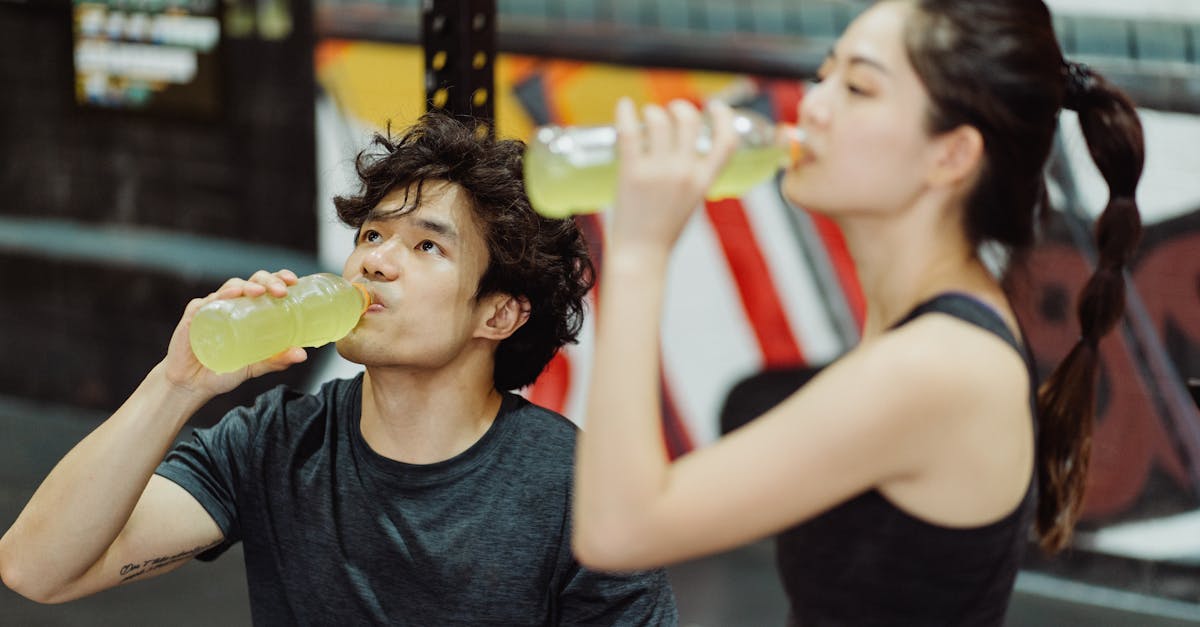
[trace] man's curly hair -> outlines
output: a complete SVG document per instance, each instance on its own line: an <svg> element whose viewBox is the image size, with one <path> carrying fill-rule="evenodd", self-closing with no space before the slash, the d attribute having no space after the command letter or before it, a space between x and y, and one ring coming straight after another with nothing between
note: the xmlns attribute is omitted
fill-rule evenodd
<svg viewBox="0 0 1200 627"><path fill-rule="evenodd" d="M357 155L356 168L361 185L358 195L333 198L340 220L358 230L385 196L396 189L407 189L416 196L405 200L401 213L410 211L420 203L423 184L428 181L450 181L466 191L475 220L484 236L488 252L488 265L477 288L475 298L501 292L528 300L531 314L524 325L497 346L493 379L497 390L512 390L531 384L563 345L576 342L585 315L585 296L593 285L595 273L585 238L573 219L549 219L534 212L524 189L522 162L524 143L517 140L497 140L447 114L431 110L395 139L390 132L375 135L371 145Z"/></svg>

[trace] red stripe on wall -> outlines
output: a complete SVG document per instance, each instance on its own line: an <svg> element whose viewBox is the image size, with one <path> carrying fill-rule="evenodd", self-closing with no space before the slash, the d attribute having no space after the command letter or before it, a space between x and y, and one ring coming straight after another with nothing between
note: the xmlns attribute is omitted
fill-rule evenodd
<svg viewBox="0 0 1200 627"><path fill-rule="evenodd" d="M660 366L662 418L663 416L662 428L665 446L669 458L673 460L695 449L695 444L686 425L682 422L681 415L672 394L672 388L666 378L665 373Z"/></svg>
<svg viewBox="0 0 1200 627"><path fill-rule="evenodd" d="M828 218L814 213L808 212L818 233L822 240L827 254L844 293L848 305L861 332L865 320L865 301L854 263L849 253L843 236L837 225Z"/></svg>
<svg viewBox="0 0 1200 627"><path fill-rule="evenodd" d="M551 360L546 368L529 388L526 395L531 402L552 410L561 414L565 413L566 403L572 381L571 376L571 366L569 358L560 350Z"/></svg>
<svg viewBox="0 0 1200 627"><path fill-rule="evenodd" d="M785 124L796 124L798 120L798 107L803 95L803 85L799 81L791 80L777 80L770 82L767 87L776 121Z"/></svg>
<svg viewBox="0 0 1200 627"><path fill-rule="evenodd" d="M717 235L741 298L743 308L757 338L766 368L790 367L805 363L799 343L792 331L786 310L773 284L766 259L761 249L742 203L737 198L706 202L707 216Z"/></svg>

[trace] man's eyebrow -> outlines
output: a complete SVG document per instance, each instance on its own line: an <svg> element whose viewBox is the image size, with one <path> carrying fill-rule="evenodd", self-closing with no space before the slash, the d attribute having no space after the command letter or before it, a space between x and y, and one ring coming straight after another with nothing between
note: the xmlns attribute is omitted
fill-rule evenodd
<svg viewBox="0 0 1200 627"><path fill-rule="evenodd" d="M431 232L451 240L457 240L458 236L457 231L451 223L444 221L423 217L414 217L414 225L418 228Z"/></svg>
<svg viewBox="0 0 1200 627"><path fill-rule="evenodd" d="M453 223L448 221L419 215L414 210L406 211L402 209L398 211L383 212L371 211L357 230L356 237L371 223L385 221L408 221L413 227L436 234L450 240L458 240L458 232Z"/></svg>

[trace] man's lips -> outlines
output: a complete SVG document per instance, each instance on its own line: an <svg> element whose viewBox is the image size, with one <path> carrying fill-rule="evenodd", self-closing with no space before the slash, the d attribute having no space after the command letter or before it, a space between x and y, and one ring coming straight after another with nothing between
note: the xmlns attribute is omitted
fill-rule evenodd
<svg viewBox="0 0 1200 627"><path fill-rule="evenodd" d="M375 311L381 311L387 307L386 303L384 300L376 290L369 290L371 298L371 302L366 311L370 312Z"/></svg>
<svg viewBox="0 0 1200 627"><path fill-rule="evenodd" d="M387 308L387 299L383 298L378 289L367 288L371 298L371 302L365 312L376 312L381 311Z"/></svg>

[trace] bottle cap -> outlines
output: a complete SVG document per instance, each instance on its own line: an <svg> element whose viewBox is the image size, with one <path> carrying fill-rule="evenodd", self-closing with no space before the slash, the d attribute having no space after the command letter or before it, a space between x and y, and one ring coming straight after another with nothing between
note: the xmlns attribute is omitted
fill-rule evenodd
<svg viewBox="0 0 1200 627"><path fill-rule="evenodd" d="M355 282L351 282L351 285L358 289L362 296L363 305L359 315L361 317L372 304L372 297L366 286L361 283Z"/></svg>
<svg viewBox="0 0 1200 627"><path fill-rule="evenodd" d="M783 146L786 150L789 165L795 165L806 157L806 136L805 132L795 125L787 124L780 124L778 127L778 134L777 139L778 145Z"/></svg>

